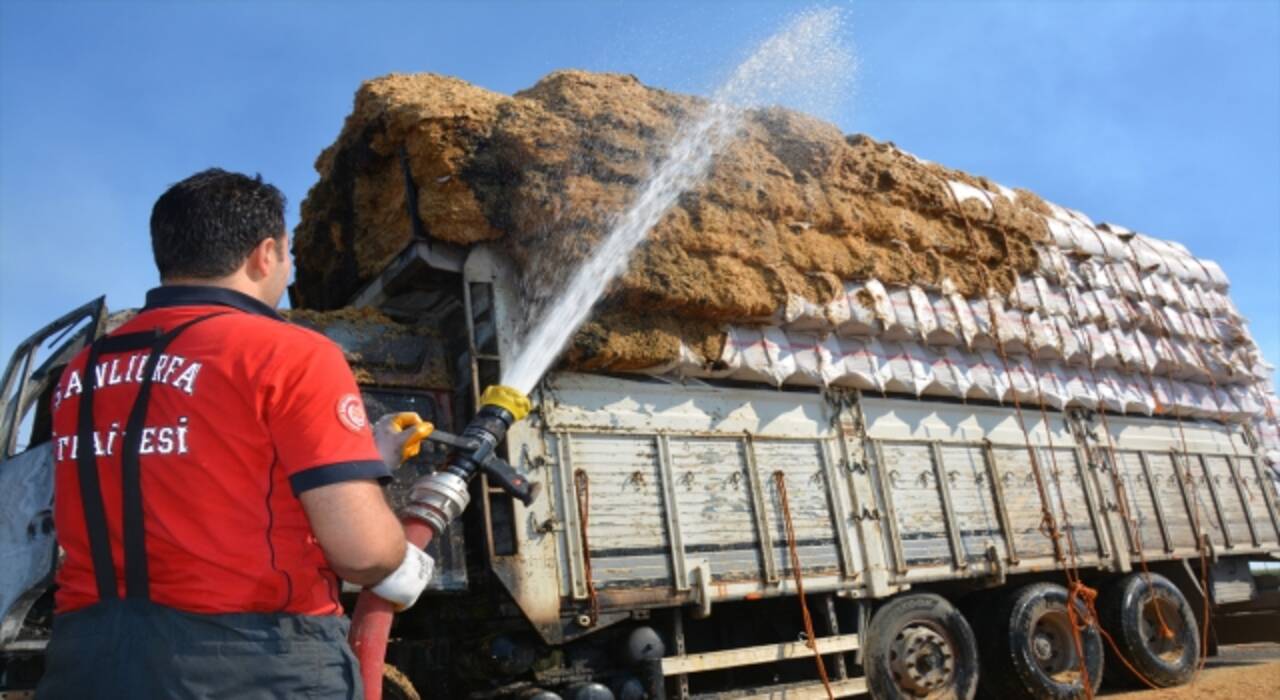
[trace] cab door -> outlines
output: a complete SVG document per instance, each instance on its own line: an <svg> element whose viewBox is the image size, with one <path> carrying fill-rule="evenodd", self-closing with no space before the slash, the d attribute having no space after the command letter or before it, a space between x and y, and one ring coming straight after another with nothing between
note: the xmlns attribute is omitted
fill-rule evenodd
<svg viewBox="0 0 1280 700"><path fill-rule="evenodd" d="M47 631L24 626L29 610L49 587L55 566L57 548L52 518L53 479L51 437L50 397L67 363L102 331L106 321L105 297L98 297L49 324L18 346L4 372L0 395L0 563L0 652L34 651L47 642Z"/></svg>

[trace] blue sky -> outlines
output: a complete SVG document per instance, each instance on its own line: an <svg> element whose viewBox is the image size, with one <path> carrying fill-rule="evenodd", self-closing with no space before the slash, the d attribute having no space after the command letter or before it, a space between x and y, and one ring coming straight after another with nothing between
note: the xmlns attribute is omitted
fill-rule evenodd
<svg viewBox="0 0 1280 700"><path fill-rule="evenodd" d="M5 2L0 3L0 354L57 314L102 292L113 309L136 305L155 282L146 224L153 199L169 184L209 165L261 173L290 197L290 227L314 176L313 160L336 136L360 81L392 71L447 73L504 93L522 89L553 69L569 67L633 73L649 85L705 94L760 40L809 3L683 2L502 3L146 2ZM854 91L830 117L845 130L893 141L924 158L1035 191L1050 200L1188 246L1194 254L1219 261L1233 281L1233 294L1269 360L1280 362L1280 2L908 2L849 2L847 30L860 60Z"/></svg>

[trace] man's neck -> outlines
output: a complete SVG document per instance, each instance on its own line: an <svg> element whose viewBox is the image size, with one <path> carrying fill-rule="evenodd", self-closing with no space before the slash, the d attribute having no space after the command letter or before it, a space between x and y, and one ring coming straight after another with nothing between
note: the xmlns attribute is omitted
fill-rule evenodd
<svg viewBox="0 0 1280 700"><path fill-rule="evenodd" d="M230 276L222 278L215 278L173 277L161 279L161 286L199 286L221 288L237 292L253 298L269 306L274 306L271 301L264 299L258 286L237 276Z"/></svg>

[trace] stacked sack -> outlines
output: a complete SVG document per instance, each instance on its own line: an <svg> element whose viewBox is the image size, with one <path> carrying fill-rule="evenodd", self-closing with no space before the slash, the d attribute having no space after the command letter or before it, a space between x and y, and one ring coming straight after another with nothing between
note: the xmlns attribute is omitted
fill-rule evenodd
<svg viewBox="0 0 1280 700"><path fill-rule="evenodd" d="M844 387L876 391L1008 402L1013 400L1055 408L1078 407L1141 415L1173 415L1250 423L1267 446L1280 449L1279 402L1271 389L1273 367L1263 360L1243 318L1227 295L1228 281L1218 264L1193 257L1184 247L1107 224L1096 225L1083 214L1050 204L1046 221L1053 243L1039 246L1040 270L1020 277L1007 294L990 291L983 297L964 297L945 281L939 288L887 285L875 279L844 284L844 293L821 305L796 296L761 324L728 326L722 356L709 366L690 350L681 351L679 360L647 371L781 384ZM947 185L958 203L973 199L990 208L995 197L1013 198L1011 190L987 191L954 180Z"/></svg>

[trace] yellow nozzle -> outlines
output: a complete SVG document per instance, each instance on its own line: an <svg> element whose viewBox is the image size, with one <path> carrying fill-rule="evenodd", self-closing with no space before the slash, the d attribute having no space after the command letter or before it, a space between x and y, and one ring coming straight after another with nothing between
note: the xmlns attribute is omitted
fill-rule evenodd
<svg viewBox="0 0 1280 700"><path fill-rule="evenodd" d="M528 415L532 407L530 400L522 393L511 387L499 385L492 385L485 390L480 399L480 405L493 405L504 409L511 413L515 421L520 421Z"/></svg>
<svg viewBox="0 0 1280 700"><path fill-rule="evenodd" d="M415 412L401 412L394 415L390 421L390 429L393 434L408 431L412 433L406 437L401 445L401 461L408 460L420 454L421 443L434 432L434 424L424 420Z"/></svg>

